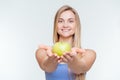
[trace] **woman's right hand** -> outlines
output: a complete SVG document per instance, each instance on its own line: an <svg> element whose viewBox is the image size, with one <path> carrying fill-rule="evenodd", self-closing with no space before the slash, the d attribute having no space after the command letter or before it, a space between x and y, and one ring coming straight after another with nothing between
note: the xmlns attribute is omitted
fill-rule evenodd
<svg viewBox="0 0 120 80"><path fill-rule="evenodd" d="M58 64L60 61L60 57L55 54L52 53L52 47L44 45L40 45L39 48L41 51L40 50L41 55L38 56L41 58L37 58L42 60L37 60L41 62L39 62L40 64L42 69L47 72L52 72L56 69Z"/></svg>
<svg viewBox="0 0 120 80"><path fill-rule="evenodd" d="M53 53L52 52L52 47L45 45L40 45L40 48L45 50L46 52L47 57L46 58L49 62L53 63L57 63L60 62L60 57Z"/></svg>

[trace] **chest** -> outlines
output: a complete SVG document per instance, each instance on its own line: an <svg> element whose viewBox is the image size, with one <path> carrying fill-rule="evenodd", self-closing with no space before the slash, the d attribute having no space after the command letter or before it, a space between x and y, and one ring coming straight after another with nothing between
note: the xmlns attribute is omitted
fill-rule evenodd
<svg viewBox="0 0 120 80"><path fill-rule="evenodd" d="M45 72L46 80L74 80L74 74L73 73L69 71L68 66L67 64L58 64L57 69L53 72L49 73Z"/></svg>

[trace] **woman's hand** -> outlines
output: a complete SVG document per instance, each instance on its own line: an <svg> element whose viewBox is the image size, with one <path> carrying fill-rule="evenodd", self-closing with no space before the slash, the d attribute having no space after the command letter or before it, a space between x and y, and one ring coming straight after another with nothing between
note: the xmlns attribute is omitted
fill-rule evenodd
<svg viewBox="0 0 120 80"><path fill-rule="evenodd" d="M93 50L87 49L86 50L78 48L72 48L72 51L70 52L65 53L62 57L61 57L63 62L67 63L69 67L74 73L78 74L87 72L90 68L94 62L96 57L96 54Z"/></svg>
<svg viewBox="0 0 120 80"><path fill-rule="evenodd" d="M84 64L81 60L85 51L86 50L82 49L74 47L75 48L72 48L71 52L67 52L63 54L65 55L61 56L63 62L67 63L69 68L73 71L72 72L76 73L77 74L82 73L80 72L84 72L82 70L83 68L81 67L85 67L82 65Z"/></svg>
<svg viewBox="0 0 120 80"><path fill-rule="evenodd" d="M40 48L44 49L46 52L47 57L46 58L48 62L53 63L58 63L60 58L60 57L53 53L52 52L52 48L49 46L44 45L40 45Z"/></svg>
<svg viewBox="0 0 120 80"><path fill-rule="evenodd" d="M49 46L44 45L40 45L40 47L38 47L42 50L41 53L41 59L42 59L40 65L41 63L41 65L44 71L45 70L47 72L51 72L55 70L60 59L58 55L57 57L57 55L52 53L52 48ZM43 56L44 57L42 57L42 56ZM39 57L39 59L40 59L40 58Z"/></svg>
<svg viewBox="0 0 120 80"><path fill-rule="evenodd" d="M85 53L85 50L83 49L78 48L74 47L75 48L72 48L71 52L67 52L62 55L64 56L61 56L63 62L70 64L77 63L81 56L84 51Z"/></svg>

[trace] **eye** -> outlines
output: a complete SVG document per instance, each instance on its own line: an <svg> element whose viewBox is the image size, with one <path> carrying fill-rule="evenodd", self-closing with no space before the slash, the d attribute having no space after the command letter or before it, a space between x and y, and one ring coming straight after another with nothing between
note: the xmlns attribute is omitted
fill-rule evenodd
<svg viewBox="0 0 120 80"><path fill-rule="evenodd" d="M73 20L69 20L70 24L71 23L75 22Z"/></svg>
<svg viewBox="0 0 120 80"><path fill-rule="evenodd" d="M64 21L62 20L58 20L58 23L62 23Z"/></svg>

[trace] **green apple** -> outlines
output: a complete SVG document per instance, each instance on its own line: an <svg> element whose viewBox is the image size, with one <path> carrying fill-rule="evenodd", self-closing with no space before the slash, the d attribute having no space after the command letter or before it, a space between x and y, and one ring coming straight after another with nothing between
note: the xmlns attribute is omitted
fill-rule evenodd
<svg viewBox="0 0 120 80"><path fill-rule="evenodd" d="M71 51L71 45L69 43L65 42L56 42L53 46L52 48L52 52L57 54L58 56L62 56L63 54L63 53Z"/></svg>

